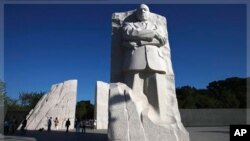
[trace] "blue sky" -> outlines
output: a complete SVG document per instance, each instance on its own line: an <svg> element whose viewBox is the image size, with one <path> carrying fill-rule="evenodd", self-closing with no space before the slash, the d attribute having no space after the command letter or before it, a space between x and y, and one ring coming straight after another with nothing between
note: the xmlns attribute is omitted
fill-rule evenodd
<svg viewBox="0 0 250 141"><path fill-rule="evenodd" d="M90 100L94 103L95 85L97 80L108 82L110 77L111 31L111 14L114 12L120 12L135 9L138 5L74 5L23 5L5 5L4 18L4 41L5 45L4 60L4 78L7 85L7 92L11 97L18 98L19 92L26 91L48 91L53 84L72 79L78 79L78 100ZM216 80L224 79L228 77L246 77L246 5L194 5L190 4L184 5L174 5L149 5L152 12L162 15L167 17L169 38L171 51L171 55L176 81L176 87L188 85L198 88L205 88L209 82Z"/></svg>

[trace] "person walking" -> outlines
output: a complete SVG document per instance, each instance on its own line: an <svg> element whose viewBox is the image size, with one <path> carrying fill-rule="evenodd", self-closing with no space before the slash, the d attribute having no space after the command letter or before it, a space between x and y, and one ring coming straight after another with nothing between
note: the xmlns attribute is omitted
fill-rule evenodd
<svg viewBox="0 0 250 141"><path fill-rule="evenodd" d="M82 133L86 133L86 129L85 120L81 120L80 125L80 126L82 129L81 133L82 131Z"/></svg>
<svg viewBox="0 0 250 141"><path fill-rule="evenodd" d="M46 131L51 131L52 119L52 118L51 116L48 120L48 130Z"/></svg>
<svg viewBox="0 0 250 141"><path fill-rule="evenodd" d="M59 121L57 117L56 117L54 121L56 131L57 129L58 131L58 127Z"/></svg>
<svg viewBox="0 0 250 141"><path fill-rule="evenodd" d="M80 121L78 117L75 122L76 133L79 133L80 131Z"/></svg>
<svg viewBox="0 0 250 141"><path fill-rule="evenodd" d="M9 124L9 120L7 118L4 122L4 134L9 134L9 127L10 129Z"/></svg>
<svg viewBox="0 0 250 141"><path fill-rule="evenodd" d="M25 118L22 122L21 130L22 134L25 134L26 132L25 128L27 124L27 119Z"/></svg>
<svg viewBox="0 0 250 141"><path fill-rule="evenodd" d="M17 122L16 116L13 116L12 127L12 134L14 134L16 130L18 124L18 120Z"/></svg>
<svg viewBox="0 0 250 141"><path fill-rule="evenodd" d="M70 122L69 117L65 124L66 128L66 132L68 133L68 130L71 123Z"/></svg>

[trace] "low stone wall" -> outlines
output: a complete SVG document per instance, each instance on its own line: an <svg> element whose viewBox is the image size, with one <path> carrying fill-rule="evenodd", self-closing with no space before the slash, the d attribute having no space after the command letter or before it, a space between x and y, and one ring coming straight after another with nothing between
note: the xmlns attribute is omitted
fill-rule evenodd
<svg viewBox="0 0 250 141"><path fill-rule="evenodd" d="M246 110L247 109L180 109L181 118L184 125L185 126L228 126L234 124L246 124L247 117Z"/></svg>

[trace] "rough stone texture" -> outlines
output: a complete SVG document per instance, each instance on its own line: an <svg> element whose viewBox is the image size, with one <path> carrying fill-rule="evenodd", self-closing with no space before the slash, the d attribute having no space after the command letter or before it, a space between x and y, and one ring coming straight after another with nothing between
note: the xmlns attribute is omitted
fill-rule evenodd
<svg viewBox="0 0 250 141"><path fill-rule="evenodd" d="M117 141L115 140L124 141L164 141L167 139L171 141L189 141L189 135L183 126L181 122L174 122L170 124L168 123L157 123L153 121L148 117L155 114L150 113L152 107L149 104L146 96L142 94L133 93L133 92L126 84L120 83L113 83L110 85L109 106L109 122L108 133L109 141Z"/></svg>
<svg viewBox="0 0 250 141"><path fill-rule="evenodd" d="M189 135L181 121L175 90L175 83L171 60L167 29L166 28L166 18L162 16L149 12L149 10L145 10L149 16L143 20L140 20L146 15L142 15L141 10L146 7L145 5L141 5L140 9L119 13L114 13L112 16L112 37L111 82L113 82L110 86L109 109L109 121L108 132L109 140L113 141L117 140L122 141L164 141L167 139L173 141L189 141ZM114 83L116 82L123 82L121 83Z"/></svg>
<svg viewBox="0 0 250 141"><path fill-rule="evenodd" d="M107 129L108 125L108 107L109 89L109 84L104 82L98 81L97 82L96 86L95 107L95 115L96 125L96 129Z"/></svg>
<svg viewBox="0 0 250 141"><path fill-rule="evenodd" d="M130 98L129 93L131 93L131 91L125 84L119 83L114 83L110 86L109 107L109 123L108 132L109 140L111 141L115 140L124 141L133 141L131 140L138 141L146 139L143 133L143 128L140 120L140 116L138 114L135 103L131 100L131 96ZM141 101L136 101L139 102Z"/></svg>
<svg viewBox="0 0 250 141"><path fill-rule="evenodd" d="M53 121L57 116L59 120L58 130L62 130L60 129L65 129L65 123L68 118L70 119L71 124L69 128L72 129L74 128L75 112L76 105L77 87L77 80L69 80L62 83L56 84L51 87L50 91L41 98L35 107L35 108L30 111L26 118L27 120L27 124L26 129L31 130L37 130L43 127L46 131L47 129L47 122L49 117L52 117L52 124L51 129L55 131L55 127Z"/></svg>

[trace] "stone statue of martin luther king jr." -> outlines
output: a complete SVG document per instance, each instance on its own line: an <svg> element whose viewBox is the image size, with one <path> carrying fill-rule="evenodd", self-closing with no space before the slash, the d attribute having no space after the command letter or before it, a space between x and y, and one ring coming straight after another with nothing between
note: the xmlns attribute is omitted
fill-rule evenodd
<svg viewBox="0 0 250 141"><path fill-rule="evenodd" d="M136 12L137 22L124 23L123 28L123 46L127 48L128 51L126 53L124 65L123 67L124 71L143 71L147 70L148 71L152 71L156 72L163 73L166 71L166 65L164 65L164 61L162 57L161 53L159 49L161 47L166 43L166 37L163 36L161 32L157 25L149 21L150 16L150 12L148 6L144 4L141 4L139 8L138 8Z"/></svg>
<svg viewBox="0 0 250 141"><path fill-rule="evenodd" d="M113 61L112 66L112 70L113 81L120 82L111 84L109 94L109 128L108 133L109 141L119 140L124 141L163 141L167 140L174 141L189 141L189 135L181 122L180 114L178 109L178 105L175 92L175 87L174 74L172 68L166 25L167 25L166 18L160 15L153 13L151 13L147 5L142 4L135 10L125 12L115 13L112 16L112 52Z"/></svg>
<svg viewBox="0 0 250 141"><path fill-rule="evenodd" d="M122 28L122 45L125 49L124 54L123 68L124 76L124 82L132 89L135 94L144 94L147 98L151 110L147 112L153 121L157 122L166 123L170 123L175 122L174 114L168 109L172 109L169 106L171 99L167 98L172 94L168 94L167 90L166 71L167 73L170 67L172 71L172 66L167 65L166 61L166 57L163 56L161 48L163 48L166 43L166 34L161 30L162 28L153 21L150 16L150 11L148 6L142 3L135 12L137 21L131 22L124 22ZM176 106L177 101L174 101Z"/></svg>

